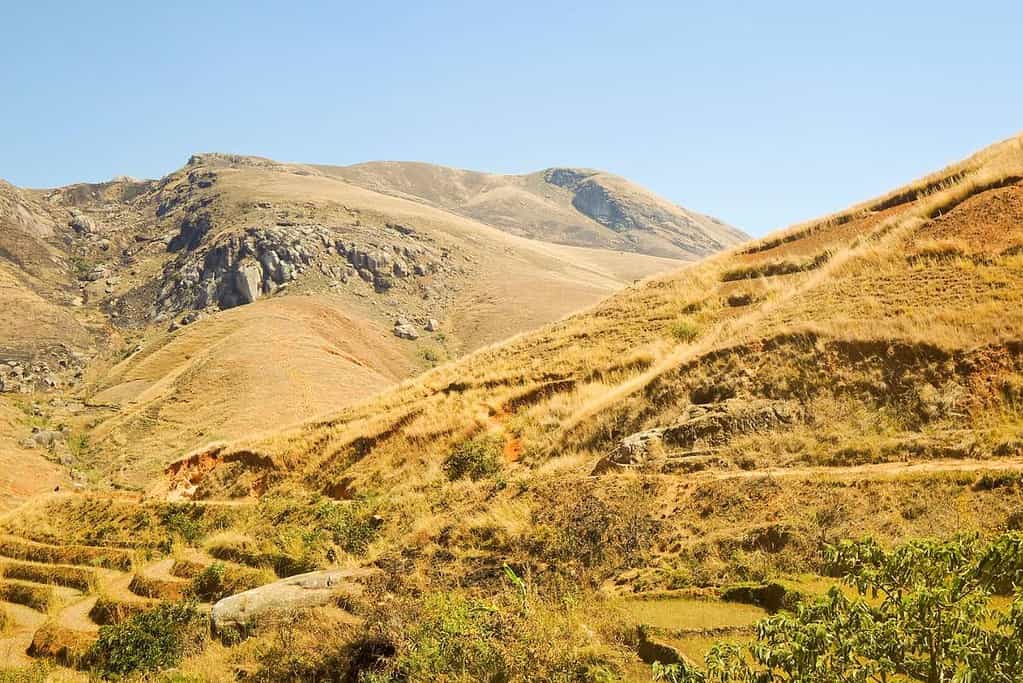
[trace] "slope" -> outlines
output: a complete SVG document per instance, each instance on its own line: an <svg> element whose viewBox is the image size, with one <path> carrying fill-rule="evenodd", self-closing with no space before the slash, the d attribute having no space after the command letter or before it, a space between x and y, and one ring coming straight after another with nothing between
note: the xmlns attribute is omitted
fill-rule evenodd
<svg viewBox="0 0 1023 683"><path fill-rule="evenodd" d="M1021 468L1023 360L1021 296L1023 289L1023 140L1016 137L889 195L629 289L585 313L442 367L365 403L280 435L251 440L219 453L228 462L237 451L258 455L246 480L287 478L329 496L349 498L385 490L391 500L448 500L430 519L387 529L397 547L414 546L452 571L452 550L466 572L480 559L471 539L484 519L501 527L496 554L534 563L532 536L541 525L571 522L574 508L591 496L614 509L628 504L658 530L648 550L615 561L663 572L678 562L735 576L733 549L748 543L774 565L812 564L822 517L840 519L822 533L872 530L889 539L950 530L957 524L988 530L1003 523L1014 499L1008 490L973 484L980 471ZM468 447L474 454L497 448L501 480L520 483L495 491L487 476L477 483L452 478L451 461ZM951 486L972 512L968 523L932 495ZM916 497L924 509L897 512ZM442 532L445 561L433 556ZM857 502L862 486L875 491ZM511 505L516 520L502 519Z"/></svg>
<svg viewBox="0 0 1023 683"><path fill-rule="evenodd" d="M318 170L374 191L425 202L495 226L513 234L564 244L627 250L641 253L685 259L705 256L745 240L748 236L716 219L675 205L618 176L597 170L569 168L552 168L525 175L501 175L456 169L416 162L370 162L346 167L316 166Z"/></svg>
<svg viewBox="0 0 1023 683"><path fill-rule="evenodd" d="M365 397L433 365L584 308L635 279L679 266L677 260L609 250L559 245L518 237L438 208L366 190L308 167L251 157L212 154L194 156L185 167L157 181L117 180L45 190L22 190L4 185L5 249L0 264L0 316L15 359L7 391L43 392L46 422L62 427L54 458L70 464L79 482L90 479L135 487L169 462L208 441L241 438L255 429L274 430ZM35 356L50 347L59 367L33 365ZM72 455L62 445L70 435L89 446ZM31 435L24 427L11 437L21 442Z"/></svg>

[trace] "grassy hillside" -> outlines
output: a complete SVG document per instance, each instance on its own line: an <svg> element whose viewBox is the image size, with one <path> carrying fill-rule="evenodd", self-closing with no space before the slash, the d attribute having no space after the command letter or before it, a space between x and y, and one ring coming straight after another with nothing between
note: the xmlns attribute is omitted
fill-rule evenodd
<svg viewBox="0 0 1023 683"><path fill-rule="evenodd" d="M527 175L498 175L412 162L371 162L345 167L317 166L320 171L375 191L428 203L500 228L510 233L547 241L580 246L595 246L684 259L705 256L747 239L744 233L715 219L675 205L618 176L591 169L553 168Z"/></svg>
<svg viewBox="0 0 1023 683"><path fill-rule="evenodd" d="M78 481L138 487L169 462L210 441L239 439L258 431L272 431L337 408L464 353L588 306L638 278L679 267L679 260L605 249L565 246L509 235L494 227L438 208L364 189L309 167L250 157L195 155L185 167L157 181L120 180L45 190L26 190L0 185L0 323L0 402L38 403L48 425L62 432L52 453L19 449L25 459L62 460ZM89 446L69 455L63 445L69 434L83 435ZM14 449L32 435L27 426L16 425L10 434ZM410 334L396 336L399 321Z"/></svg>
<svg viewBox="0 0 1023 683"><path fill-rule="evenodd" d="M81 565L88 559L117 564L112 549L132 547L136 572L152 578L164 566L224 566L222 582L252 570L284 576L327 566L367 572L327 606L260 623L240 642L224 636L181 655L181 669L203 680L233 680L240 670L258 680L310 680L344 671L350 680L650 680L649 661L702 656L715 640L748 641L756 618L830 589L836 581L825 574L824 547L840 539L870 535L885 547L913 539L1019 531L1023 473L1023 141L1015 137L892 193L673 272L644 280L580 313L448 362L362 401L287 429L205 446L170 466L142 498L55 494L6 517L7 557ZM162 359L156 354L120 366L123 389Z"/></svg>

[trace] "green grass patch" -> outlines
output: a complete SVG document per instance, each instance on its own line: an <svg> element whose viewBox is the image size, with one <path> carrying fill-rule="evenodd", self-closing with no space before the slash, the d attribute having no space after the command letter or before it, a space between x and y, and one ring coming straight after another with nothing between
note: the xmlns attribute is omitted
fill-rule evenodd
<svg viewBox="0 0 1023 683"><path fill-rule="evenodd" d="M676 631L708 630L732 627L745 627L750 626L768 615L767 611L756 605L731 603L710 599L686 598L661 598L657 599L626 599L622 606L626 614L637 624L642 624L661 629Z"/></svg>

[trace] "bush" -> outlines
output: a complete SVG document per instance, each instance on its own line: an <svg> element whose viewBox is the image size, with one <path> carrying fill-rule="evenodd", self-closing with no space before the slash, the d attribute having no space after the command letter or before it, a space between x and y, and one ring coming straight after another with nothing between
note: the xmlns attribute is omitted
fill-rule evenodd
<svg viewBox="0 0 1023 683"><path fill-rule="evenodd" d="M680 342L685 343L693 342L700 334L700 327L692 320L688 318L682 318L675 322L670 328L670 332L673 337Z"/></svg>
<svg viewBox="0 0 1023 683"><path fill-rule="evenodd" d="M200 650L208 636L208 622L206 617L198 612L194 605L189 603L165 603L152 610L135 616L120 624L102 627L97 640L87 655L87 661L104 677L120 676L136 672L149 672L176 666L184 657Z"/></svg>
<svg viewBox="0 0 1023 683"><path fill-rule="evenodd" d="M194 544L204 533L202 522L203 511L200 506L193 504L169 504L160 514L160 521L169 534L178 536L188 544Z"/></svg>
<svg viewBox="0 0 1023 683"><path fill-rule="evenodd" d="M493 475L501 471L501 445L499 441L492 437L483 436L470 439L458 445L447 457L444 462L444 470L448 478L452 481L466 477L476 481Z"/></svg>
<svg viewBox="0 0 1023 683"><path fill-rule="evenodd" d="M369 683L388 683L420 681L506 681L576 683L620 680L612 675L622 654L610 640L606 609L600 616L595 612L585 612L569 600L540 600L527 589L499 593L488 601L452 592L432 593L421 599L407 599L370 619L371 632L380 633L373 642L389 644L395 653L393 657L358 668L360 680Z"/></svg>
<svg viewBox="0 0 1023 683"><path fill-rule="evenodd" d="M220 562L215 562L201 570L198 574L193 577L188 591L190 595L200 600L211 602L215 602L225 597L251 589L273 581L277 578L267 569L260 570L226 565Z"/></svg>
<svg viewBox="0 0 1023 683"><path fill-rule="evenodd" d="M254 678L258 681L331 682L352 681L356 680L351 668L360 664L352 646L354 627L327 612L315 609L294 613L280 614L263 621L260 625L260 644L256 656L259 667Z"/></svg>
<svg viewBox="0 0 1023 683"><path fill-rule="evenodd" d="M889 680L888 673L907 672L901 679L925 681L1016 681L1023 656L1023 596L1017 587L1023 583L1023 534L1006 534L984 544L976 537L962 536L943 542L913 541L889 551L870 539L827 547L827 568L857 593L851 598L836 587L817 600L802 599L756 625L757 641L745 647L725 643L714 646L705 658L706 670L688 666L675 668L663 680L691 683L726 681L745 683L780 680L825 683L842 680ZM999 606L991 600L994 594L1014 592L1012 604Z"/></svg>

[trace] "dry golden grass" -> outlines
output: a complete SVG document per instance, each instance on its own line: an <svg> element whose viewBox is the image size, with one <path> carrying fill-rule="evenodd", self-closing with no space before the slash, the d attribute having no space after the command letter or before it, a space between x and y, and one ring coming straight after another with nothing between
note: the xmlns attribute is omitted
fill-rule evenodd
<svg viewBox="0 0 1023 683"><path fill-rule="evenodd" d="M649 279L572 317L480 350L331 415L229 444L213 457L184 462L174 481L198 481L197 493L213 498L260 496L282 530L318 504L354 506L374 501L373 537L363 551L334 560L371 562L410 595L458 587L471 595L493 595L509 586L505 562L537 590L600 588L618 594L756 581L820 570L822 545L841 537L871 535L888 544L907 538L1023 529L1023 311L1023 256L1012 249L1022 225L1003 218L1023 195L1023 140L1016 138L872 202L666 276ZM307 559L299 536L271 538L255 515L241 514L217 536L204 526L199 542L216 557L260 566L275 563L267 551ZM496 442L502 455L496 473L451 481L443 463L472 438ZM641 463L592 474L625 437L654 428L663 434ZM723 615L694 612L701 629ZM218 651L217 658L250 657L253 653ZM988 233L1001 235L995 247L982 238ZM213 660L196 661L216 676ZM730 298L750 295L738 306Z"/></svg>

